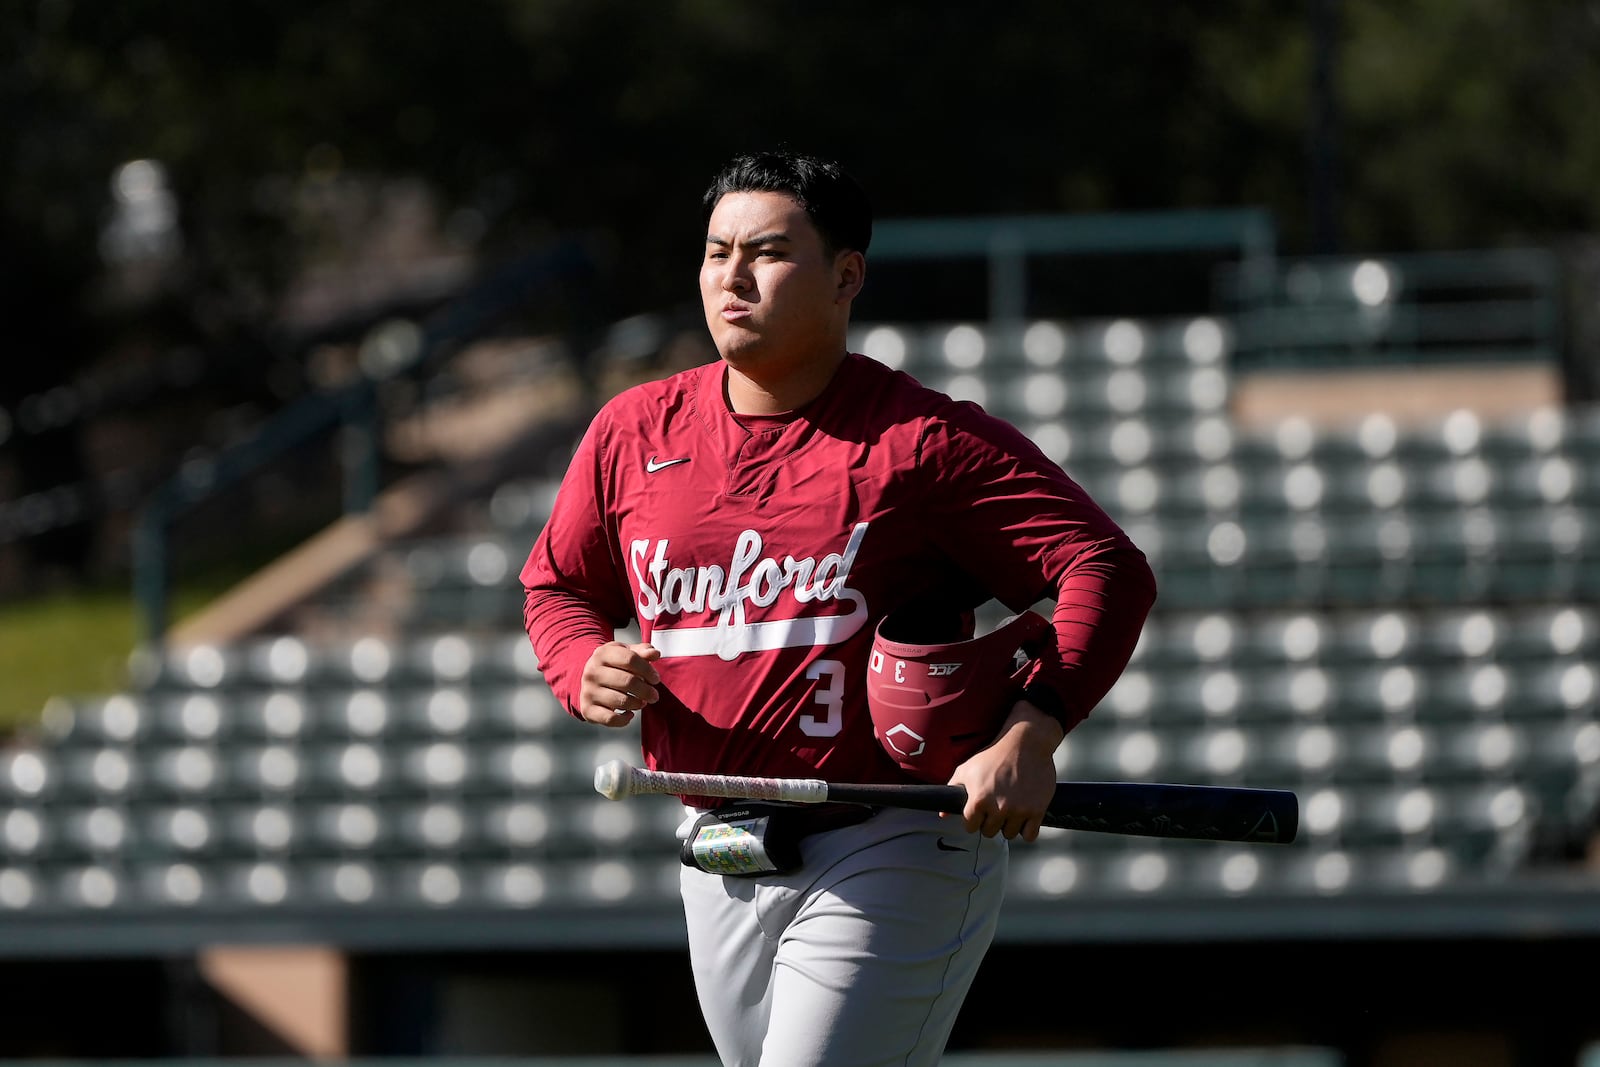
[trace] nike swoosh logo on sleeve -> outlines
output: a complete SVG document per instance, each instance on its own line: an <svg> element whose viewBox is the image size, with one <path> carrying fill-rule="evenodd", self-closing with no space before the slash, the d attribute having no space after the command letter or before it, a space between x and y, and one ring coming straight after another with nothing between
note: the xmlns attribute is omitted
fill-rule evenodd
<svg viewBox="0 0 1600 1067"><path fill-rule="evenodd" d="M658 460L656 456L652 455L647 460L645 467L647 473L654 473L671 466L689 462L689 457L678 458L667 460Z"/></svg>

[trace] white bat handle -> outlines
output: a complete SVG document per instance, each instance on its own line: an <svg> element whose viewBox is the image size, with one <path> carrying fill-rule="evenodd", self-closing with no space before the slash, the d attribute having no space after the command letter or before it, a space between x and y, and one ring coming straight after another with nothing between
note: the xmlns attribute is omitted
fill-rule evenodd
<svg viewBox="0 0 1600 1067"><path fill-rule="evenodd" d="M618 759L597 767L594 784L597 791L610 799L619 800L635 794L675 794L806 803L821 803L827 801L828 785L824 780L666 772L633 767Z"/></svg>

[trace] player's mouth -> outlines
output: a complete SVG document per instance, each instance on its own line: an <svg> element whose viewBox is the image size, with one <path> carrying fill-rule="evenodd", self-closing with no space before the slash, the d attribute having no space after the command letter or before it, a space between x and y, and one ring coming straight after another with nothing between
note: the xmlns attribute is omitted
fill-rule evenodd
<svg viewBox="0 0 1600 1067"><path fill-rule="evenodd" d="M721 318L725 321L731 322L743 320L750 316L751 310L747 305L740 303L729 303L721 310Z"/></svg>

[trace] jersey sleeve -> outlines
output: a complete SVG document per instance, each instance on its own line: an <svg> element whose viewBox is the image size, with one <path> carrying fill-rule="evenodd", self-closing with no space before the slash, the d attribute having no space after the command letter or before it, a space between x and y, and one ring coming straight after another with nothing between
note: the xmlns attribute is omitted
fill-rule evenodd
<svg viewBox="0 0 1600 1067"><path fill-rule="evenodd" d="M576 714L583 667L594 648L615 638L615 631L630 622L633 614L629 588L612 551L611 520L606 511L605 412L589 426L561 482L549 517L534 542L520 575L524 593L524 625L547 684L570 713Z"/></svg>
<svg viewBox="0 0 1600 1067"><path fill-rule="evenodd" d="M1156 578L1144 553L1088 493L1019 430L971 405L957 404L947 417L930 420L922 435L917 466L930 512L928 526L942 550L971 570L987 591L1012 611L1022 611L1046 598L1052 600L1057 657L1042 656L1028 680L1028 696L1070 730L1088 716L1125 669L1156 598Z"/></svg>

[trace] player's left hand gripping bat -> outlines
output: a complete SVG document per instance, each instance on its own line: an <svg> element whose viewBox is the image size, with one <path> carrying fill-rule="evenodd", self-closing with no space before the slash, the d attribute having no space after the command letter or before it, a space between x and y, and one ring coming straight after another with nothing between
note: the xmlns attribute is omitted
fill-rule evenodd
<svg viewBox="0 0 1600 1067"><path fill-rule="evenodd" d="M1150 837L1272 844L1293 843L1299 826L1298 796L1291 790L1247 787L1156 783L1060 781L1042 824L1067 829ZM614 760L597 767L593 784L598 792L614 801L641 794L669 794L802 803L830 802L960 813L967 799L961 786L921 784L834 784L818 779L780 778L653 771Z"/></svg>

